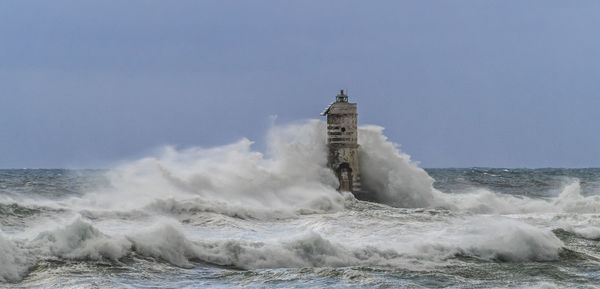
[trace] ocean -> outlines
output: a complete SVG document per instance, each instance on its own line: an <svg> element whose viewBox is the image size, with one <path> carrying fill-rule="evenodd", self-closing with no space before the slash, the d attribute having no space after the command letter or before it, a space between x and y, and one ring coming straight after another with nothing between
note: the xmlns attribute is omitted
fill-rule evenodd
<svg viewBox="0 0 600 289"><path fill-rule="evenodd" d="M600 288L600 169L564 169L460 168L422 169L384 135L382 127L364 126L359 129L362 186L372 192L376 202L359 201L349 192L336 192L337 180L326 164L325 124L321 121L310 120L293 124L275 126L268 131L265 151L256 151L249 139L213 148L192 147L188 148L165 147L144 158L119 162L109 169L28 169L0 170L0 287L5 288Z"/></svg>

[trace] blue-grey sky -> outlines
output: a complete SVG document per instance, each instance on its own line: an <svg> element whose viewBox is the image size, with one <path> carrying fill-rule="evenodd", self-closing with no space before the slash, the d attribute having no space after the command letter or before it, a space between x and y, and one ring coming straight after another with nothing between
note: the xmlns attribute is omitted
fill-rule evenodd
<svg viewBox="0 0 600 289"><path fill-rule="evenodd" d="M139 157L164 144L181 146L219 146L248 136L260 151L272 115L277 115L277 123L316 117L342 87L348 89L351 99L359 103L359 123L384 125L386 135L425 167L600 167L599 109L600 105L600 1L262 1L0 1L0 168L75 167L102 167L118 160Z"/></svg>

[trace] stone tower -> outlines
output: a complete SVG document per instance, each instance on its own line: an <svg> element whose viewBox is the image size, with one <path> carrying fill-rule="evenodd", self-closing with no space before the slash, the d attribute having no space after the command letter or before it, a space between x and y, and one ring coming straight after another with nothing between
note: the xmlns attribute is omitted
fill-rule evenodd
<svg viewBox="0 0 600 289"><path fill-rule="evenodd" d="M358 147L357 138L358 134L357 129L357 103L348 103L348 97L342 89L336 97L336 101L330 104L320 115L327 116L327 142L329 150L328 159L328 165L335 173L338 178L340 185L338 191L349 191L354 193L355 195L361 193L361 188L359 170Z"/></svg>

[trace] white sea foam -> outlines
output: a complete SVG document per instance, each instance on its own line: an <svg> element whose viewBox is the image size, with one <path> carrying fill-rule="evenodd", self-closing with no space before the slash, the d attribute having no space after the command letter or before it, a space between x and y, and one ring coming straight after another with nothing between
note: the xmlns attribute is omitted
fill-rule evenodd
<svg viewBox="0 0 600 289"><path fill-rule="evenodd" d="M336 192L337 180L326 164L325 123L313 120L306 123L273 127L268 136L268 151L264 154L252 150L252 142L246 139L229 145L212 148L191 148L180 150L173 147L165 147L154 156L123 164L108 172L111 187L64 200L48 200L43 205L56 206L84 218L66 222L72 215L52 221L67 224L39 233L20 234L24 239L17 242L0 235L0 281L18 281L36 261L45 258L53 259L117 261L131 254L158 259L180 267L192 267L196 261L247 269L264 268L374 266L413 269L418 263L426 267L446 264L458 256L514 262L557 260L564 244L551 232L551 226L534 226L521 221L499 216L483 216L479 214L581 213L599 213L600 199L594 196L582 196L579 181L571 180L555 198L537 199L500 194L477 188L461 194L447 194L434 189L431 177L382 134L383 127L361 126L359 133L361 172L364 187L374 193L378 201L395 207L422 208L445 208L450 211L437 210L426 218L413 211L357 202L350 194L343 195ZM600 235L593 222L576 224L567 229L585 238L598 239ZM189 227L173 220L159 222L145 229L146 224L154 223L157 214L192 223ZM227 222L193 222L198 215L215 215ZM220 232L217 239L204 234L190 234L190 230ZM116 226L112 219L123 229L105 230Z"/></svg>
<svg viewBox="0 0 600 289"><path fill-rule="evenodd" d="M524 196L516 196L505 194L495 193L489 190L481 188L475 188L460 194L448 194L442 193L436 195L440 198L438 204L444 204L443 207L476 213L514 214L535 213L600 213L600 196L582 196L579 180L573 180L564 186L560 194L556 197L544 198L532 198Z"/></svg>
<svg viewBox="0 0 600 289"><path fill-rule="evenodd" d="M359 130L360 160L360 170L362 183L366 190L370 191L376 194L376 200L399 207L428 207L440 205L438 198L436 196L437 192L433 189L433 184L434 180L422 169L412 162L409 155L400 152L397 145L387 140L383 133L383 128L378 126L362 126Z"/></svg>
<svg viewBox="0 0 600 289"><path fill-rule="evenodd" d="M538 283L531 285L527 285L519 287L516 288L529 289L554 289L561 288L561 287L553 283L549 282L538 282ZM592 288L594 287L589 287Z"/></svg>
<svg viewBox="0 0 600 289"><path fill-rule="evenodd" d="M191 148L180 150L173 147L165 147L154 156L123 164L109 172L112 189L87 194L82 199L76 198L69 205L83 209L92 214L94 210L118 210L123 211L138 210L143 208L163 212L192 211L210 211L243 218L284 218L300 214L334 212L344 208L344 200L335 190L338 184L334 175L327 167L327 152L325 138L325 123L317 120L311 120L304 123L271 127L267 140L267 155L251 150L252 141L245 139L233 144L214 148ZM379 201L399 207L432 207L444 205L440 192L433 189L433 179L413 162L382 134L383 128L374 126L360 127L359 137L362 179L364 187L373 192Z"/></svg>
<svg viewBox="0 0 600 289"><path fill-rule="evenodd" d="M483 259L509 261L556 260L563 245L552 233L514 220L488 217L484 218L471 218L450 223L447 229L410 235L402 234L384 236L389 240L384 244L370 244L362 242L359 234L350 239L346 238L339 239L337 235L327 236L310 228L282 237L266 237L259 241L251 241L237 238L192 240L186 236L179 223L172 221L162 221L149 228L111 236L101 232L91 224L79 219L66 226L41 233L31 241L24 240L21 248L0 236L0 245L2 265L0 272L3 279L13 281L21 279L27 271L38 259L55 258L74 260L117 261L133 252L139 255L159 259L180 267L192 267L194 260L246 269L269 268L373 266L399 268L411 268L418 263L424 266L436 266L457 256L470 256Z"/></svg>
<svg viewBox="0 0 600 289"><path fill-rule="evenodd" d="M98 215L107 216L100 211L114 212L115 216L127 212L151 211L165 213L210 211L236 217L265 219L294 217L301 214L335 212L344 209L344 200L335 190L338 184L334 175L327 167L326 124L318 120L310 120L303 123L273 126L268 133L266 154L252 150L252 142L245 138L233 144L210 148L197 148L177 149L173 147L165 147L157 151L155 155L135 161L123 163L109 172L110 188L92 192L60 202L53 200L18 200L23 204L33 203L48 206L79 210L89 216ZM539 199L501 194L482 188L473 188L459 194L449 194L438 191L433 186L434 180L383 134L383 128L376 126L360 126L359 131L361 174L363 187L375 196L376 201L397 207L418 208L444 208L475 213L488 213L509 214L539 212L575 212L600 213L600 196L581 196L578 180L566 184L561 194L554 198Z"/></svg>
<svg viewBox="0 0 600 289"><path fill-rule="evenodd" d="M192 209L189 205L194 204L198 210L206 210L244 217L268 218L271 214L275 217L288 217L301 213L338 211L343 208L343 199L335 189L337 181L332 172L326 167L327 157L323 122L314 120L303 124L272 127L268 136L268 157L251 149L252 142L245 138L234 144L209 149L199 148L191 148L180 150L170 147L164 148L155 156L124 164L112 170L109 174L112 189L88 194L81 198L74 198L69 205L88 210L131 210L145 208L164 210Z"/></svg>
<svg viewBox="0 0 600 289"><path fill-rule="evenodd" d="M20 248L17 247L13 242L8 239L0 232L0 282L13 281L19 281L33 263L32 259Z"/></svg>
<svg viewBox="0 0 600 289"><path fill-rule="evenodd" d="M26 247L38 256L54 256L69 259L98 260L106 259L113 260L117 260L123 257L129 252L131 245L129 241L121 237L110 237L100 232L90 224L79 219L68 226L51 231L42 232L31 242Z"/></svg>
<svg viewBox="0 0 600 289"><path fill-rule="evenodd" d="M558 260L563 244L550 230L538 228L520 221L499 217L474 217L464 220L456 221L443 230L430 232L419 238L412 246L419 252L440 258L444 256L464 255L477 257L488 260L521 261L528 261L532 260L541 261Z"/></svg>
<svg viewBox="0 0 600 289"><path fill-rule="evenodd" d="M290 239L260 242L249 242L238 240L229 240L214 242L199 243L195 251L199 259L221 265L230 265L246 269L263 268L298 267L378 266L404 268L410 268L418 263L430 266L444 264L444 260L461 255L475 257L488 260L498 260L514 262L536 260L548 261L558 259L563 243L549 231L545 231L526 224L508 220L493 220L484 224L462 223L469 226L454 232L443 231L430 234L412 236L413 240L407 243L395 241L398 236L385 236L388 240L387 245L375 246L364 244L358 240L332 241L320 234L310 231L296 236Z"/></svg>
<svg viewBox="0 0 600 289"><path fill-rule="evenodd" d="M570 230L579 236L583 237L584 238L592 240L600 240L600 229L596 226L592 227L588 227L572 228Z"/></svg>
<svg viewBox="0 0 600 289"><path fill-rule="evenodd" d="M183 267L191 267L190 259L197 258L196 245L185 237L176 224L170 223L165 224L160 224L154 227L144 231L136 233L127 238L134 244L134 248L136 252L144 256L152 257L164 260L172 264Z"/></svg>
<svg viewBox="0 0 600 289"><path fill-rule="evenodd" d="M361 180L365 188L373 193L378 201L397 207L419 207L430 208L439 207L476 213L489 213L506 214L544 212L600 213L600 196L582 196L579 180L574 179L564 185L561 193L557 197L546 199L537 199L521 196L516 196L496 193L483 188L475 188L460 194L449 194L438 191L433 186L434 181L426 172L411 161L410 156L400 151L398 145L387 140L383 132L383 128L378 126L361 126L359 132L360 155L361 169Z"/></svg>

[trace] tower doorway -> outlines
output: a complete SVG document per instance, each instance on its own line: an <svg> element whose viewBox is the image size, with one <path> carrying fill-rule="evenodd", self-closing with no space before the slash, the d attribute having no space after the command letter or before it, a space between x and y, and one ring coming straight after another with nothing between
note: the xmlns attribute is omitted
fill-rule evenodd
<svg viewBox="0 0 600 289"><path fill-rule="evenodd" d="M339 165L337 170L336 171L338 179L340 184L339 191L349 191L351 192L353 187L352 184L352 170L349 164L345 162Z"/></svg>

